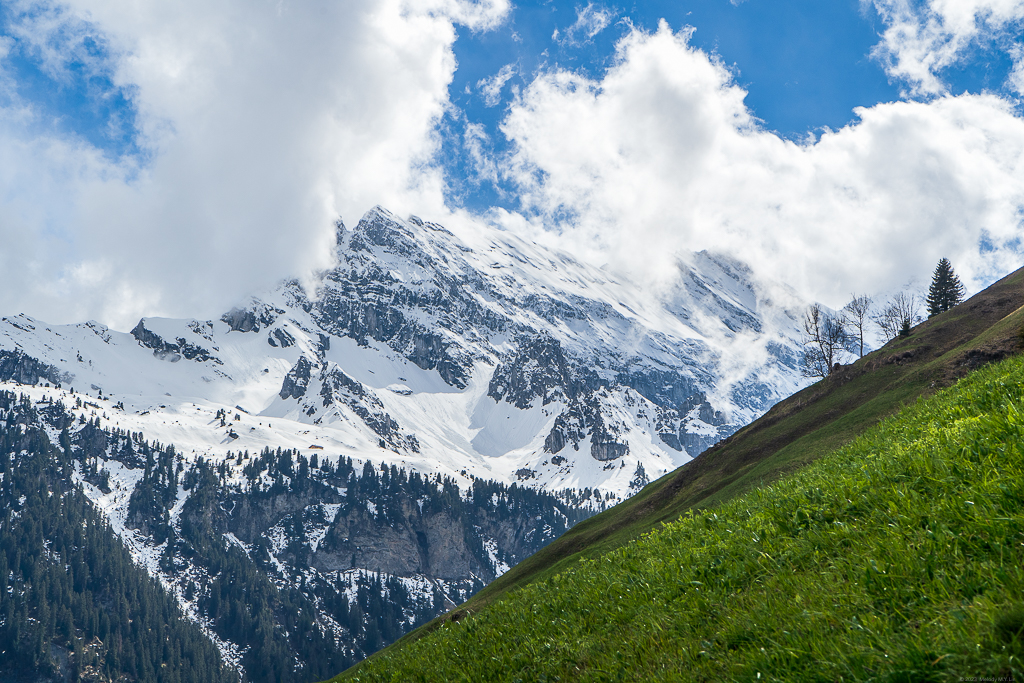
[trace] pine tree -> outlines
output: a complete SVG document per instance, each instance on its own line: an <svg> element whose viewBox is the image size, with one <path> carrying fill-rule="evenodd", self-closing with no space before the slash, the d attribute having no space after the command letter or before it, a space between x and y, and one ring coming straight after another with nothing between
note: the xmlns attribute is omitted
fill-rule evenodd
<svg viewBox="0 0 1024 683"><path fill-rule="evenodd" d="M962 301L965 293L965 289L954 271L950 262L947 258L942 258L937 264L927 298L927 304L930 318L950 309Z"/></svg>

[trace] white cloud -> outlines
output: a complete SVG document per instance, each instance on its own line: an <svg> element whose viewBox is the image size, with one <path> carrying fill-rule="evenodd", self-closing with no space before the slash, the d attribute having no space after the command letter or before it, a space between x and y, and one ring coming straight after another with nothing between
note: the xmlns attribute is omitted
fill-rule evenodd
<svg viewBox="0 0 1024 683"><path fill-rule="evenodd" d="M104 68L129 95L137 112L138 141L148 156L141 166L130 158L112 160L81 139L58 134L29 102L11 100L0 114L0 312L26 311L59 322L91 317L124 326L140 315L214 315L254 290L328 263L332 221L340 214L350 223L376 202L400 212L442 213L444 178L432 162L438 143L436 124L448 105L447 89L456 66L452 49L456 21L476 31L492 27L508 15L508 0L354 0L345 3L255 1L138 3L127 0L70 0L64 4L20 2L27 17L15 27L15 39L38 50L46 69L58 77L74 54L84 30L102 39L108 50ZM0 62L0 86L8 82Z"/></svg>
<svg viewBox="0 0 1024 683"><path fill-rule="evenodd" d="M511 79L514 74L514 68L512 64L505 64L497 73L490 77L482 79L476 83L484 98L485 106L490 107L494 107L500 103L502 90L507 82Z"/></svg>
<svg viewBox="0 0 1024 683"><path fill-rule="evenodd" d="M588 3L586 7L576 7L576 21L565 31L564 36L561 40L572 45L581 45L587 43L608 26L615 17L615 13L604 7L595 7L593 3ZM559 40L559 32L556 28L552 40Z"/></svg>
<svg viewBox="0 0 1024 683"><path fill-rule="evenodd" d="M654 35L633 30L619 45L618 61L599 82L561 69L541 74L513 105L501 128L514 144L508 173L520 186L529 223L504 213L495 217L541 236L649 278L652 284L671 282L679 255L704 248L739 256L761 274L781 280L833 306L841 306L852 291L880 293L902 285L909 277L927 277L941 255L950 257L961 276L973 286L1022 264L1021 213L1024 206L1024 124L1006 101L991 95L942 97L929 102L898 102L857 109L860 121L799 145L760 128L744 105L744 94L723 65L688 44L688 32L674 34L664 23Z"/></svg>
<svg viewBox="0 0 1024 683"><path fill-rule="evenodd" d="M1005 39L1007 32L1019 27L1024 19L1024 0L927 0L923 2L908 0L872 0L874 6L888 26L873 54L882 60L890 76L907 81L912 95L937 95L947 91L939 73L944 69L957 63L972 46Z"/></svg>
<svg viewBox="0 0 1024 683"><path fill-rule="evenodd" d="M80 138L58 135L31 103L19 100L6 66L11 40L0 43L0 313L26 312L57 322L95 318L124 327L142 315L213 316L259 288L329 263L333 219L340 214L351 224L371 205L467 224L472 217L444 206L445 179L434 161L454 68L455 22L483 31L508 16L509 2L370 0L334 3L252 1L137 3L126 0L72 0L19 25L17 41L51 51L43 61L58 78L86 34L100 34L110 57L89 64L125 88L137 113L143 157L112 159ZM993 95L938 96L927 102L899 102L858 109L859 122L798 144L763 130L744 105L745 94L721 63L688 45L689 34L661 26L655 34L633 30L618 44L616 64L597 81L563 69L543 72L514 99L501 128L514 147L508 157L494 159L485 129L468 124L462 143L479 181L513 181L523 197L521 213L493 212L511 230L571 249L588 259L645 274L653 286L672 282L679 256L702 248L726 252L830 305L840 306L851 292L883 292L929 275L939 257L948 256L971 287L1020 265L1024 172L1024 123L1008 102ZM937 55L892 61L923 85L945 58L940 40ZM1008 2L973 25L1006 26L1017 4ZM592 4L577 16L582 37L601 25ZM959 14L933 1L947 29Z"/></svg>
<svg viewBox="0 0 1024 683"><path fill-rule="evenodd" d="M488 153L486 146L491 142L484 126L478 123L467 123L463 140L463 144L473 168L472 179L478 183L482 181L490 182L496 185L500 180L497 165L492 155Z"/></svg>
<svg viewBox="0 0 1024 683"><path fill-rule="evenodd" d="M1013 46L1010 52L1014 65L1008 78L1008 88L1020 95L1024 95L1024 44L1018 43Z"/></svg>

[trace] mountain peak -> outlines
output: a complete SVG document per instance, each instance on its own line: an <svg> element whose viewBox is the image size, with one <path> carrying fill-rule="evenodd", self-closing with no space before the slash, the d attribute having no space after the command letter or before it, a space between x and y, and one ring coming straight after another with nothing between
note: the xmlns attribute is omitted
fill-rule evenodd
<svg viewBox="0 0 1024 683"><path fill-rule="evenodd" d="M0 346L39 360L39 369L17 359L19 377L76 377L76 385L101 387L134 406L123 422L203 454L317 443L361 459L380 459L455 478L467 485L474 476L550 489L598 487L616 497L628 496L638 468L654 477L687 461L803 384L793 365L798 334L791 317L788 329L771 320L771 305L757 299L749 270L737 262L705 253L692 258L675 298L668 303L656 301L639 285L584 264L567 255L483 226L472 238L472 248L443 227L414 216L404 220L379 205L367 212L351 230L338 220L338 267L322 273L312 293L295 280L254 297L213 321L143 318L130 333L80 327L54 327L22 318L0 321ZM179 435L149 417L186 398L193 404L228 410L241 406L258 418L252 430L227 432L202 423L191 428L188 410L172 420L184 429ZM702 332L715 319L728 330L744 330L724 347ZM738 370L732 354L760 359L758 365Z"/></svg>

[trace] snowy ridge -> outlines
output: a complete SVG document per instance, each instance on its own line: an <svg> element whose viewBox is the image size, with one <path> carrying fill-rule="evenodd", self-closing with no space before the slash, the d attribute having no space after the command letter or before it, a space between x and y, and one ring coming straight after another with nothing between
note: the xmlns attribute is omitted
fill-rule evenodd
<svg viewBox="0 0 1024 683"><path fill-rule="evenodd" d="M495 229L460 236L414 217L404 221L376 207L351 231L338 224L337 267L322 274L314 292L292 280L213 321L143 318L131 332L119 332L93 322L57 327L20 314L0 321L0 378L72 388L117 426L175 446L190 456L223 459L227 452L280 447L389 463L470 483L474 477L542 487L550 490L596 488L618 500L635 492L638 470L651 479L680 465L803 385L796 371L796 297L775 285L772 299L742 264L702 252L681 265L676 287L655 296L627 280Z"/></svg>

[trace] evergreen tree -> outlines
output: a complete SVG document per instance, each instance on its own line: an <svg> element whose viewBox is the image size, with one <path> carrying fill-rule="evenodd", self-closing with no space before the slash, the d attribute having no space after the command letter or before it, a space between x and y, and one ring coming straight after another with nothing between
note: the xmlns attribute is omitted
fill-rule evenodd
<svg viewBox="0 0 1024 683"><path fill-rule="evenodd" d="M962 301L965 293L965 289L954 271L950 262L947 258L942 258L937 264L927 298L929 318L948 310Z"/></svg>

